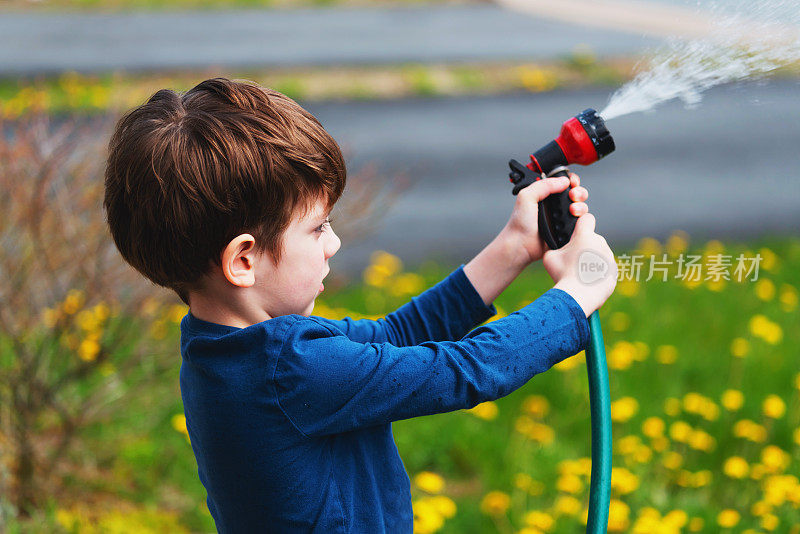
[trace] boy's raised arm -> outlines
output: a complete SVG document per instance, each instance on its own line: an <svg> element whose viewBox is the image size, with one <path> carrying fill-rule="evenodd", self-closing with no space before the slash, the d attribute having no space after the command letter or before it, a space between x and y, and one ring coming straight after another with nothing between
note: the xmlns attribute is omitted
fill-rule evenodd
<svg viewBox="0 0 800 534"><path fill-rule="evenodd" d="M586 189L580 186L579 177L573 173L569 179L565 177L541 180L520 191L509 221L493 241L465 266L464 272L485 303L489 304L495 300L527 266L543 257L545 248L538 231L538 203L551 194L560 192L571 186L570 198L574 201L570 209L573 215L579 216L589 211L584 201L589 197Z"/></svg>

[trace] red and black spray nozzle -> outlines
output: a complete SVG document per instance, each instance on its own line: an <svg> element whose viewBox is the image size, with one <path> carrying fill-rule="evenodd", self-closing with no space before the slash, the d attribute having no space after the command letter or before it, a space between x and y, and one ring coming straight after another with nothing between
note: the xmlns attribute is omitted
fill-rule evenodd
<svg viewBox="0 0 800 534"><path fill-rule="evenodd" d="M614 151L615 145L603 119L599 116L595 110L590 108L564 122L558 137L531 155L531 162L528 166L532 171L548 175L558 167L573 164L588 165L595 162Z"/></svg>
<svg viewBox="0 0 800 534"><path fill-rule="evenodd" d="M509 161L510 172L509 176L514 185L513 194L516 195L520 190L534 182L546 177L568 176L567 165L574 164L588 165L601 159L615 150L614 141L607 128L604 121L595 110L590 108L563 123L559 136L530 156L531 161L525 166L515 160ZM570 200L568 196L569 188L562 193L551 195L539 204L539 231L551 249L559 248L568 242L574 229L576 218L569 213Z"/></svg>

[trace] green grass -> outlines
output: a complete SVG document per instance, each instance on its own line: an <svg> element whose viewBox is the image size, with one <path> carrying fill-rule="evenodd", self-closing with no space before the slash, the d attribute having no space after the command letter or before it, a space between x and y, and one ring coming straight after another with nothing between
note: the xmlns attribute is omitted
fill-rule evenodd
<svg viewBox="0 0 800 534"><path fill-rule="evenodd" d="M684 527L663 532L745 532L748 527L760 532L761 518L752 513L753 505L766 499L777 522L774 532L798 532L791 527L800 523L800 489L788 479L776 479L769 473L756 478L731 479L722 472L725 461L732 456L742 456L753 470L767 446L776 446L789 454L790 464L775 469L775 475L800 473L800 392L797 385L798 308L790 296L800 285L800 239L773 239L743 244L726 244L722 253L732 255L774 252L774 259L762 262L758 283L749 281L716 287L704 283L692 288L676 280L621 285L601 310L609 362L612 402L628 396L638 401L638 409L629 420L614 422L614 468L627 468L638 480L638 488L628 493L612 490L612 498L630 507L627 520L618 513L611 513L625 532L653 532L640 518L652 507L662 516L675 509L686 513ZM557 514L553 509L558 497L569 494L558 490L561 462L590 456L590 415L585 364L573 357L574 368L560 366L533 378L523 388L497 401L497 416L486 420L467 410L397 422L393 425L396 442L410 477L424 471L434 472L446 481L442 493L457 505L455 517L445 519L438 532L460 533L521 532L528 512L540 510L555 518L550 533L574 533L583 529L579 514ZM165 344L174 350L175 366L103 424L88 430L84 454L95 458L100 473L89 486L78 472L74 475L74 491L103 497L103 501L126 511L128 519L166 533L179 524L190 531L213 531L189 442L171 426L173 415L181 413L178 379L179 354L177 325L172 323ZM392 295L387 289L358 283L329 289L317 309L324 314L380 315L407 301L407 295ZM704 452L669 436L662 452L643 434L642 423L652 416L664 420L668 437L673 423L681 421L714 437L715 446ZM508 314L547 290L552 284L540 265L528 269L495 303ZM533 419L554 429L553 443L539 443L515 429L528 397L534 395L546 397L550 407L548 414ZM11 532L50 531L63 505L55 501L26 524L12 523ZM685 394L697 392L718 406L718 417L707 419L686 409ZM764 426L767 439L758 443L733 435L734 424L746 418ZM648 460L621 453L620 438L637 435L651 456ZM428 263L415 271L430 286L448 273L452 267ZM767 395L776 395L786 403L785 415L771 419L762 412ZM728 411L719 400L729 388L743 392L745 404L737 411ZM501 504L494 514L483 512L481 504L492 490L508 496L508 507ZM722 529L716 519L723 509L737 510L742 517L732 530ZM752 319L761 315L782 332L781 340L770 339ZM709 482L694 488L682 472L711 472ZM422 504L427 492L412 485L421 521L433 513ZM524 490L514 480L521 473L542 484L540 492ZM747 341L748 349L742 357L732 356L732 341L738 337ZM588 477L579 474L584 489L574 494L583 509L588 501ZM673 364L659 356L661 346L674 346L678 354ZM675 452L684 464L676 469L663 466L662 459ZM666 399L680 399L681 410L665 414ZM634 361L624 359L626 343L638 343ZM795 488L781 498L775 487L783 483ZM651 241L645 254L657 253ZM704 243L691 248L702 254ZM399 273L388 279L388 289ZM715 253L714 242L705 251Z"/></svg>

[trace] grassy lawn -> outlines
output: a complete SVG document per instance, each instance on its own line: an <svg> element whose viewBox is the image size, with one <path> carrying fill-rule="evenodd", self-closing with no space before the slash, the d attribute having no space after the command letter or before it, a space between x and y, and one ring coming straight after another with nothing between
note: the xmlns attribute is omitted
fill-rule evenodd
<svg viewBox="0 0 800 534"><path fill-rule="evenodd" d="M644 256L643 281L623 281L601 311L610 374L614 443L610 532L798 532L800 517L800 370L797 364L800 239L776 238L747 243L688 243L685 235L677 234L665 243L645 238L634 252ZM585 364L582 353L561 363L503 399L463 411L398 422L393 425L397 444L412 482L417 532L484 533L572 533L581 531L588 498L590 439L589 402ZM64 487L45 509L26 522L12 521L9 532L213 532L183 421L178 386L178 326L183 307L164 308L161 331L166 355L175 365L118 409L112 418L88 431L83 447L70 457L72 467ZM391 255L377 253L362 282L330 288L314 312L325 316L381 316L447 274L452 267L428 263L409 273ZM720 257L761 256L758 279L732 280L689 282L675 278L674 262L667 281L646 280L650 257L674 259L690 253L702 257L704 266ZM528 270L498 300L499 318L526 304L550 287L549 277L539 265ZM625 251L615 251L620 262Z"/></svg>
<svg viewBox="0 0 800 534"><path fill-rule="evenodd" d="M235 72L209 71L140 74L118 73L87 75L69 72L59 76L27 78L0 78L0 117L13 119L32 111L94 113L119 112L143 103L156 91L163 88L186 91L204 79L220 76L236 79L247 79L282 92L292 98L305 101L389 99L416 96L449 96L505 93L519 91L539 92L598 84L616 86L626 80L632 72L633 59L598 61L590 49L577 48L570 56L550 62L512 62L445 64L407 64L360 67L348 66L321 68L301 68L239 71Z"/></svg>

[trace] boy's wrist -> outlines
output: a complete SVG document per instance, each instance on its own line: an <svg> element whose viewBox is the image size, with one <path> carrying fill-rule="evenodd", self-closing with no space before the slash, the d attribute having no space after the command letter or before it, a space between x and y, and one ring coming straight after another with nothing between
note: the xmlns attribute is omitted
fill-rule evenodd
<svg viewBox="0 0 800 534"><path fill-rule="evenodd" d="M532 258L529 251L525 248L525 237L518 232L506 226L501 231L495 239L502 256L505 260L505 264L521 271L536 260L538 258Z"/></svg>

